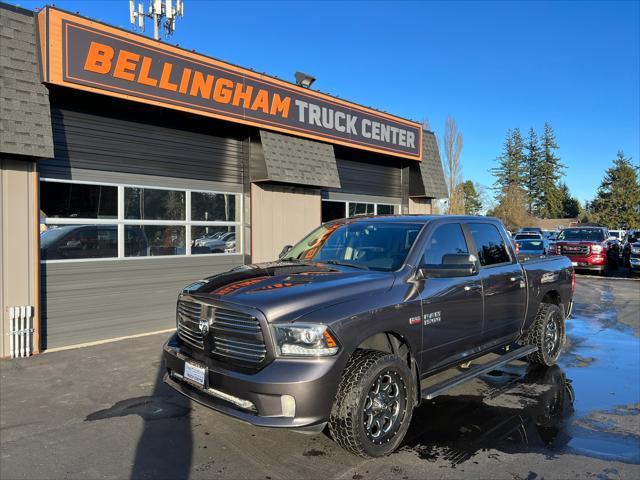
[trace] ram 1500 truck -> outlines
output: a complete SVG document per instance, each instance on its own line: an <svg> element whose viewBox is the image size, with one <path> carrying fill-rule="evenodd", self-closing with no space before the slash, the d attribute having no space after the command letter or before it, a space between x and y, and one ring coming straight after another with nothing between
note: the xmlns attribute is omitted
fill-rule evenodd
<svg viewBox="0 0 640 480"><path fill-rule="evenodd" d="M323 224L294 247L286 247L277 262L243 266L196 282L184 288L177 300L177 331L164 346L165 381L179 392L211 408L257 426L282 427L318 433L328 424L333 439L346 449L361 456L384 456L399 446L409 426L414 407L464 381L520 358L548 367L556 362L565 341L565 321L571 310L575 278L571 263L566 257L555 256L520 262L502 224L493 218L457 216L386 216L343 219Z"/></svg>

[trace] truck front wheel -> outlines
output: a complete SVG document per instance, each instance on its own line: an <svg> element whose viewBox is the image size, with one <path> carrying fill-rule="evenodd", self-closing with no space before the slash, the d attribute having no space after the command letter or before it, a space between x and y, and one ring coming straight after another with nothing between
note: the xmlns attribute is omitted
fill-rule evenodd
<svg viewBox="0 0 640 480"><path fill-rule="evenodd" d="M539 364L546 366L550 366L555 364L560 354L565 341L565 323L562 311L559 306L549 303L541 303L538 310L534 324L531 329L526 338L526 344L537 346L537 351L527 357L529 362Z"/></svg>
<svg viewBox="0 0 640 480"><path fill-rule="evenodd" d="M383 352L370 350L356 350L345 368L331 412L329 424L331 435L340 446L357 455L365 457L378 457L388 455L398 447L407 432L412 416L415 395L411 372L407 365L397 356Z"/></svg>

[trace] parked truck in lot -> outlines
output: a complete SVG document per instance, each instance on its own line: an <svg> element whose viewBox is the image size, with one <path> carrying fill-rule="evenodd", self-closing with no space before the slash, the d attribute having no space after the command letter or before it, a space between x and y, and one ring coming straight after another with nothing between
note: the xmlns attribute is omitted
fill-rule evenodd
<svg viewBox="0 0 640 480"><path fill-rule="evenodd" d="M383 456L397 449L408 429L414 407L463 382L519 358L544 367L555 364L565 342L565 320L571 312L575 278L571 262L561 255L520 262L502 224L493 218L458 216L386 216L343 219L324 224L292 248L286 247L277 262L243 266L196 282L184 288L177 300L177 331L164 346L165 381L181 393L209 407L256 426L283 427L309 432L321 432L327 424L334 440L349 451L362 456Z"/></svg>
<svg viewBox="0 0 640 480"><path fill-rule="evenodd" d="M608 269L618 267L619 247L608 242L609 236L607 229L604 227L582 226L584 227L576 227L566 228L561 231L558 236L554 248L554 252L559 255L567 256L571 261L575 269L595 271L602 275L606 274Z"/></svg>

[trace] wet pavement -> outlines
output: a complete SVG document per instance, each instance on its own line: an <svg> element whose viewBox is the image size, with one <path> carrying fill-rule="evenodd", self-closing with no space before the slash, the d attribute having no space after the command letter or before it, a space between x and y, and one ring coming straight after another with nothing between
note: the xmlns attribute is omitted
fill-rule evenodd
<svg viewBox="0 0 640 480"><path fill-rule="evenodd" d="M46 354L37 358L0 362L0 478L263 478L340 478L358 480L368 478L506 478L511 479L570 478L619 479L640 477L640 281L579 277L573 318L567 322L568 343L558 365L549 369L532 368L520 361L464 385L418 407L404 445L390 457L366 461L345 453L325 435L306 436L282 430L258 429L235 421L182 398L162 383L159 350L163 337L153 336L76 350Z"/></svg>

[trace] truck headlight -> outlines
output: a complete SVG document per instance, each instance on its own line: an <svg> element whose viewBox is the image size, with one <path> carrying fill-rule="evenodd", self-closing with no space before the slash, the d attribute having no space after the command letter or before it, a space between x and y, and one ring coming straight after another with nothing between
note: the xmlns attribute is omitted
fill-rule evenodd
<svg viewBox="0 0 640 480"><path fill-rule="evenodd" d="M293 324L289 325L274 325L272 326L277 347L278 354L282 356L331 356L336 354L339 350L339 344L327 326L319 324Z"/></svg>
<svg viewBox="0 0 640 480"><path fill-rule="evenodd" d="M594 253L600 253L603 251L603 247L600 245L592 245L591 248L591 252Z"/></svg>
<svg viewBox="0 0 640 480"><path fill-rule="evenodd" d="M631 249L631 253L634 254L640 254L640 247L632 247Z"/></svg>

